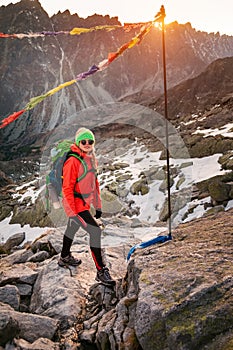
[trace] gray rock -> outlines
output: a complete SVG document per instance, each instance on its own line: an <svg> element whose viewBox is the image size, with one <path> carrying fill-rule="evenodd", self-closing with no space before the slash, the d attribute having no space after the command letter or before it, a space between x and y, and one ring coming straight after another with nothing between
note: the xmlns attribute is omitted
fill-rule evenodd
<svg viewBox="0 0 233 350"><path fill-rule="evenodd" d="M0 286L6 285L7 284L26 283L32 285L34 284L38 274L39 273L35 271L28 266L24 264L19 264L17 265L9 266L8 268L4 270L4 274L0 274Z"/></svg>
<svg viewBox="0 0 233 350"><path fill-rule="evenodd" d="M14 326L14 332L13 330L10 337L8 337L8 340L13 339L16 333L18 333L18 336L30 342L33 342L42 337L45 338L52 339L58 327L58 321L45 316L35 315L27 313L18 312L14 310L8 306L1 304L1 315L5 321L8 320L8 325L11 321Z"/></svg>
<svg viewBox="0 0 233 350"><path fill-rule="evenodd" d="M131 173L126 173L122 174L118 173L120 174L116 174L116 180L119 184L119 182L122 183L126 182L126 181L131 179L133 177Z"/></svg>
<svg viewBox="0 0 233 350"><path fill-rule="evenodd" d="M114 337L113 328L116 317L116 313L115 310L110 310L103 316L98 324L98 331L96 335L96 342L99 349L103 350L108 348L111 349L116 349L117 345Z"/></svg>
<svg viewBox="0 0 233 350"><path fill-rule="evenodd" d="M115 171L117 169L123 169L130 166L128 165L130 164L123 162L116 162L118 163L114 163L113 166L115 167Z"/></svg>
<svg viewBox="0 0 233 350"><path fill-rule="evenodd" d="M108 288L100 284L94 284L95 270L88 249L80 245L76 236L72 249L84 261L80 268L66 269L57 266L57 256L38 266L33 262L9 266L9 257L0 260L3 271L0 277L2 285L14 283L20 291L30 297L30 290L24 290L24 285L33 290L29 312L25 313L16 311L8 305L1 304L1 315L5 315L2 324L8 335L11 330L22 346L46 347L58 345L47 341L40 343L40 338L52 339L60 321L59 338L60 346L75 349L77 336L84 347L96 346L100 349L125 349L182 350L186 349L215 350L231 345L233 316L231 291L233 286L231 257L232 237L232 210L181 225L173 234L173 241L136 250L132 256L126 272L125 258L131 246L117 247L106 249L104 257L113 277L117 278L116 288ZM134 231L127 222L119 227L112 225L112 231L121 236L121 232L130 234ZM24 283L29 280L30 270L39 275L30 286ZM36 241L48 242L51 236L47 235ZM13 338L7 336L3 342L10 342ZM53 237L57 235L62 237L62 233L54 231ZM28 345L24 342L37 343ZM82 332L76 331L83 327Z"/></svg>
<svg viewBox="0 0 233 350"><path fill-rule="evenodd" d="M102 209L104 213L113 214L119 213L122 210L123 206L116 195L105 189L101 191L102 205Z"/></svg>
<svg viewBox="0 0 233 350"><path fill-rule="evenodd" d="M143 226L141 221L139 219L135 218L132 219L131 228L143 227L141 226Z"/></svg>
<svg viewBox="0 0 233 350"><path fill-rule="evenodd" d="M116 194L121 198L126 198L129 193L129 190L127 188L121 187L119 186L116 191Z"/></svg>
<svg viewBox="0 0 233 350"><path fill-rule="evenodd" d="M4 258L4 262L10 266L14 264L16 264L25 263L29 257L33 255L33 252L29 249L17 249L17 250L10 254L5 257Z"/></svg>
<svg viewBox="0 0 233 350"><path fill-rule="evenodd" d="M0 303L1 310L0 317L0 346L5 346L5 344L13 339L19 332L19 326L17 320L16 321L8 311L4 312L3 309L6 306L2 303ZM8 310L12 310L14 309L9 308Z"/></svg>
<svg viewBox="0 0 233 350"><path fill-rule="evenodd" d="M30 262L41 262L49 258L50 258L50 256L48 252L46 251L40 251L36 253L30 257L29 258L27 261Z"/></svg>
<svg viewBox="0 0 233 350"><path fill-rule="evenodd" d="M72 325L77 320L77 316L82 314L84 302L84 297L80 283L78 279L71 277L69 269L60 268L58 265L56 259L48 263L39 273L38 277L33 289L33 293L31 298L30 311L39 314L49 316L62 321L62 327L66 328Z"/></svg>
<svg viewBox="0 0 233 350"><path fill-rule="evenodd" d="M184 175L180 176L180 177L176 184L176 190L179 190L181 186L185 181L185 176Z"/></svg>
<svg viewBox="0 0 233 350"><path fill-rule="evenodd" d="M30 249L23 249L25 250L20 250L15 252L9 256L8 261L12 261L12 264L16 264L25 263L33 254L32 250Z"/></svg>
<svg viewBox="0 0 233 350"><path fill-rule="evenodd" d="M18 313L13 315L14 317L17 321L20 329L19 336L26 340L30 342L33 342L42 337L45 338L52 339L54 336L58 328L58 321L48 317L44 316L36 315L25 313Z"/></svg>
<svg viewBox="0 0 233 350"><path fill-rule="evenodd" d="M233 170L233 152L232 150L227 152L219 158L218 162L221 164L223 169L232 170Z"/></svg>
<svg viewBox="0 0 233 350"><path fill-rule="evenodd" d="M60 350L59 343L55 343L50 340L51 339L44 338L40 338L35 341L32 344L27 341L23 339L15 339L14 342L17 346L17 349L24 350Z"/></svg>
<svg viewBox="0 0 233 350"><path fill-rule="evenodd" d="M147 177L147 178L156 179L156 174L159 170L160 169L159 166L153 166L151 167L150 168L150 169L142 171L140 174L140 176Z"/></svg>
<svg viewBox="0 0 233 350"><path fill-rule="evenodd" d="M12 249L13 248L19 246L25 239L25 232L20 232L22 233L17 233L9 237L4 245L4 249L7 251L11 251Z"/></svg>
<svg viewBox="0 0 233 350"><path fill-rule="evenodd" d="M191 161L187 162L181 163L179 168L182 169L187 168L185 167L189 167L193 165L193 163L194 162Z"/></svg>
<svg viewBox="0 0 233 350"><path fill-rule="evenodd" d="M192 192L188 189L185 189L178 192L172 193L171 196L171 208L172 214L175 218L175 216L179 211L181 209L190 201L191 193ZM168 209L168 200L167 197L160 211L159 218L160 221L165 221L167 220L169 216Z"/></svg>
<svg viewBox="0 0 233 350"><path fill-rule="evenodd" d="M7 217L9 217L12 211L13 207L8 204L10 203L6 203L6 204L1 206L0 211L0 221L1 221ZM1 175L1 170L0 173ZM2 205L2 202L1 203Z"/></svg>
<svg viewBox="0 0 233 350"><path fill-rule="evenodd" d="M61 249L62 245L63 237L63 233L61 230L55 229L49 229L34 241L32 242L31 247L31 248L34 253L40 251L45 251L49 252L50 256L52 256L59 253Z"/></svg>
<svg viewBox="0 0 233 350"><path fill-rule="evenodd" d="M83 345L84 344L94 344L95 340L96 333L96 329L93 327L89 329L85 329L80 335L80 339Z"/></svg>
<svg viewBox="0 0 233 350"><path fill-rule="evenodd" d="M17 283L17 285L16 285L18 289L20 296L26 297L24 296L30 296L32 293L32 286L28 284L22 283Z"/></svg>
<svg viewBox="0 0 233 350"><path fill-rule="evenodd" d="M136 164L140 162L145 158L142 157L140 158L135 158L134 160L134 164Z"/></svg>
<svg viewBox="0 0 233 350"><path fill-rule="evenodd" d="M205 216L216 214L219 212L224 211L224 207L220 205L219 205L217 206L216 206L207 210L206 211L204 215Z"/></svg>
<svg viewBox="0 0 233 350"><path fill-rule="evenodd" d="M5 285L4 287L0 287L0 302L2 302L9 305L16 310L19 310L20 300L20 295L19 291L17 287L12 285Z"/></svg>
<svg viewBox="0 0 233 350"><path fill-rule="evenodd" d="M133 183L130 188L130 192L134 195L140 195L138 194L144 195L148 193L149 191L149 187L145 179L140 179L142 180L139 180Z"/></svg>
<svg viewBox="0 0 233 350"><path fill-rule="evenodd" d="M127 327L124 330L122 337L122 339L124 346L124 350L130 350L134 349L135 350L139 350L141 347L136 336L135 331L133 328Z"/></svg>
<svg viewBox="0 0 233 350"><path fill-rule="evenodd" d="M116 193L118 187L118 183L115 181L112 182L105 187L111 192L114 193Z"/></svg>
<svg viewBox="0 0 233 350"><path fill-rule="evenodd" d="M230 199L230 193L231 187L230 185L223 182L219 179L217 178L215 179L209 183L208 188L211 198L218 203L226 201Z"/></svg>
<svg viewBox="0 0 233 350"><path fill-rule="evenodd" d="M165 173L164 169L160 168L154 175L153 173L153 179L160 180L164 180L166 177L166 171Z"/></svg>
<svg viewBox="0 0 233 350"><path fill-rule="evenodd" d="M166 191L168 187L167 180L166 178L165 180L163 180L159 187L159 191L164 192ZM171 176L170 181L170 187L172 187L174 183L174 180Z"/></svg>
<svg viewBox="0 0 233 350"><path fill-rule="evenodd" d="M23 203L19 205L15 205L13 210L13 214L10 221L10 224L17 224L17 223L21 224L21 226L28 224L32 227L44 227L51 226L51 222L50 218L47 214L46 216L45 207L43 201L38 197L35 202L35 204L27 205Z"/></svg>

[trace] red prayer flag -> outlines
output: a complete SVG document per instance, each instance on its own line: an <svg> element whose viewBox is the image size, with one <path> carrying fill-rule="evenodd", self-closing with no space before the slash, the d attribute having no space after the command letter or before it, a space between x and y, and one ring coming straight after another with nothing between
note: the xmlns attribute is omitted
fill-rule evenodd
<svg viewBox="0 0 233 350"><path fill-rule="evenodd" d="M118 55L118 54L114 52L115 53L109 53L108 56L108 60L110 64Z"/></svg>
<svg viewBox="0 0 233 350"><path fill-rule="evenodd" d="M11 36L11 35L0 32L0 37L2 37L5 38L3 37L7 38Z"/></svg>
<svg viewBox="0 0 233 350"><path fill-rule="evenodd" d="M8 125L14 121L22 114L27 110L24 109L17 112L14 112L13 114L6 118L1 121L0 129L3 128Z"/></svg>

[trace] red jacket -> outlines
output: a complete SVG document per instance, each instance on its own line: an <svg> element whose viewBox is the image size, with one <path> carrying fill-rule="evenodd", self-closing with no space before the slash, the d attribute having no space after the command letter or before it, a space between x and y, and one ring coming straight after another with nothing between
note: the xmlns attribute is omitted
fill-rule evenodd
<svg viewBox="0 0 233 350"><path fill-rule="evenodd" d="M78 182L75 180L80 177L84 172L83 166L78 158L70 156L63 166L63 186L62 184L63 202L64 208L66 213L68 217L74 216L81 212L85 210L89 210L91 203L95 209L101 209L101 202L99 184L96 175L94 171L88 171L85 177ZM78 154L83 158L86 163L89 170L94 169L91 161L92 157L89 155L81 151L79 147L74 144L70 147L72 151ZM84 195L86 194L85 198L75 198L74 191Z"/></svg>

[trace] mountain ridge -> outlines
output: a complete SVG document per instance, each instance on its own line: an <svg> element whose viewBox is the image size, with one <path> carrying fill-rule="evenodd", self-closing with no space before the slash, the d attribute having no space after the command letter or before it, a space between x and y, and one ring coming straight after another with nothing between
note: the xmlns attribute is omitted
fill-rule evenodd
<svg viewBox="0 0 233 350"><path fill-rule="evenodd" d="M173 120L180 116L184 116L185 114L198 113L206 109L210 108L214 105L220 102L223 98L232 93L233 89L233 57L227 57L225 58L219 59L209 64L205 70L195 77L187 80L175 86L168 91L168 103L169 119ZM146 103L147 106L157 111L162 112L163 108L163 95L153 103Z"/></svg>
<svg viewBox="0 0 233 350"><path fill-rule="evenodd" d="M135 35L137 31L133 30L126 32L121 28L108 33L99 32L64 38L58 36L34 39L11 40L5 39L0 41L0 73L2 77L1 81L0 112L2 117L14 111L23 108L30 98L41 94L56 86L83 71L93 64L106 58L109 52L113 52ZM158 28L153 28L149 34L145 37L141 44L126 52L106 70L79 84L63 90L44 102L2 131L4 143L19 143L28 144L34 142L41 133L48 132L78 111L93 106L129 98L132 94L160 96L163 88L163 81L161 51L161 34ZM168 87L171 87L182 81L199 74L209 63L218 58L233 55L233 37L196 31L189 23L182 25L174 22L167 27L166 35L167 51L167 65ZM71 15L68 11L49 17L37 0L33 1L24 0L16 4L0 8L0 31L9 33L47 30L71 29L74 25L90 26L101 24L119 24L118 19L107 16L93 15L84 20L75 15ZM136 103L141 102L139 97Z"/></svg>

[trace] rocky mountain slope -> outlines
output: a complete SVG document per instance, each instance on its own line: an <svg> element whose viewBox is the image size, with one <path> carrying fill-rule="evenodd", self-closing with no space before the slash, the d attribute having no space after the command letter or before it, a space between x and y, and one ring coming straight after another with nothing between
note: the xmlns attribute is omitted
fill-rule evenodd
<svg viewBox="0 0 233 350"><path fill-rule="evenodd" d="M43 165L49 166L49 152L55 143L64 138L73 139L73 130L79 127L80 123L92 128L98 141L96 148L98 157L104 210L106 217L117 215L121 217L129 216L133 218L137 218L144 223L159 224L167 220L166 166L164 148L165 142L164 138L165 122L162 115L158 114L157 110L162 112L164 102L160 98L150 108L126 102L119 102L95 106L78 114L78 122L76 115L48 135L43 142L43 153L40 142L33 145L33 151L40 153L18 161L0 161L0 168L2 172L2 185L9 185L1 190L1 197L2 208L0 212L0 218L3 219L13 213L11 223L29 224L33 226L44 226L57 225L57 212L46 214L43 187L38 178L43 177ZM184 111L169 123L169 137L172 205L173 219L176 224L195 217L201 207L201 215L231 207L231 202L233 198L232 181L232 151L233 147L232 130L233 97L231 91L232 58L224 58L209 65L205 71L195 78L175 87L169 92L169 96L174 96L174 102L169 100L170 113L179 101L181 87L184 92L183 97L184 103L180 102L180 106L184 106ZM199 96L205 96L204 101L200 98L200 104L196 106L197 112L193 113L192 97L195 90ZM33 173L33 181L31 185L25 183L24 179ZM3 145L2 149L7 151L9 158L10 150ZM222 79L217 78L222 67ZM41 191L43 203L37 197ZM17 184L18 180L23 183L18 189ZM215 79L215 85L211 85L212 79ZM207 84L203 88L203 80ZM11 184L14 178L16 184ZM31 194L35 192L36 196Z"/></svg>
<svg viewBox="0 0 233 350"><path fill-rule="evenodd" d="M40 38L8 39L0 39L0 68L1 82L0 113L2 117L24 107L31 97L37 96L72 78L107 57L108 53L116 51L121 45L129 41L136 33L136 29L126 32L121 28L111 32L95 32L78 36L61 36ZM39 134L49 131L79 111L91 106L114 101L128 97L130 102L132 94L139 93L137 103L152 95L156 97L161 93L163 84L161 52L161 31L155 27L145 38L141 44L128 51L115 62L106 70L85 81L63 90L47 100L28 113L15 123L1 131L5 143L26 145L34 143ZM168 86L171 87L182 81L199 74L211 62L219 58L233 55L233 38L213 33L209 34L194 30L189 23L181 25L175 22L166 27L168 82ZM39 32L45 30L70 30L74 27L89 27L101 24L119 24L118 19L94 15L84 20L77 15L71 15L68 11L49 17L37 0L23 0L18 3L0 7L0 31L6 33L15 33Z"/></svg>
<svg viewBox="0 0 233 350"><path fill-rule="evenodd" d="M167 192L163 109L161 63L161 54L158 48L156 66L154 53L160 43L160 33L155 29L136 49L123 56L124 64L120 60L102 75L63 92L2 132L0 171L0 220L22 225L18 234L0 246L0 293L1 313L0 344L5 350L28 349L113 349L117 347L126 349L191 350L230 350L232 346L232 217L233 195L233 132L232 57L214 61L218 57L232 56L232 38L195 31L189 24L181 26L174 22L167 30L169 87L175 86L169 90L169 133L171 160L172 230L173 240L165 244L136 250L127 266L125 259L129 249L135 244L167 231ZM62 242L63 225L68 221L60 211L47 211L42 181L52 146L61 138L73 138L74 131L81 123L92 128L96 135L103 203L103 243L106 248L106 261L118 283L115 291L94 283L95 275L85 233L80 231L75 240L73 248L75 254L81 256L83 263L79 269L58 269L57 261ZM47 38L36 43L32 39L0 41L1 51L0 70L2 75L0 105L6 113L18 108L17 103L25 103L31 97L43 92L76 74L76 69L85 70L95 57L99 60L105 57L114 42L111 52L132 36L132 31L126 33L121 30L113 32L81 36L77 39ZM50 19L37 1L24 0L19 3L0 8L0 31L25 31L30 27L34 31L51 28L61 29L94 24L118 23L117 18L94 16L84 20L67 12L58 14ZM56 226L25 247L20 245L25 238L26 224L33 226ZM1 242L7 237L0 224ZM145 56L149 62L141 69Z"/></svg>
<svg viewBox="0 0 233 350"><path fill-rule="evenodd" d="M232 324L233 320L232 272L232 210L188 223L179 226L173 233L173 241L136 250L127 266L125 258L133 241L114 248L107 248L105 252L106 261L118 283L114 290L94 282L95 274L92 260L82 234L76 237L73 247L74 254L82 258L83 263L80 267L67 269L58 267L57 262L62 243L62 232L58 230L50 230L26 248L15 248L24 238L18 235L7 242L8 254L15 246L13 253L1 259L0 294L1 314L0 345L5 349L39 349L43 350L74 349L101 349L174 350L231 350L233 342ZM114 233L118 234L118 228L116 224ZM129 227L125 226L125 232L129 232Z"/></svg>
<svg viewBox="0 0 233 350"><path fill-rule="evenodd" d="M227 58L217 60L213 62L200 74L194 78L185 81L168 90L168 111L169 119L173 120L178 123L182 121L181 117L191 118L192 114L197 115L209 110L215 105L224 104L227 106L232 95L233 89L233 57L225 57ZM163 95L158 99L154 99L154 101L146 104L148 106L161 113L163 113ZM214 120L216 127L221 126L225 123L233 121L230 118L230 113L227 121L225 117ZM214 127L214 124L209 126ZM204 118L205 121L208 118ZM230 103L228 108L231 106Z"/></svg>

